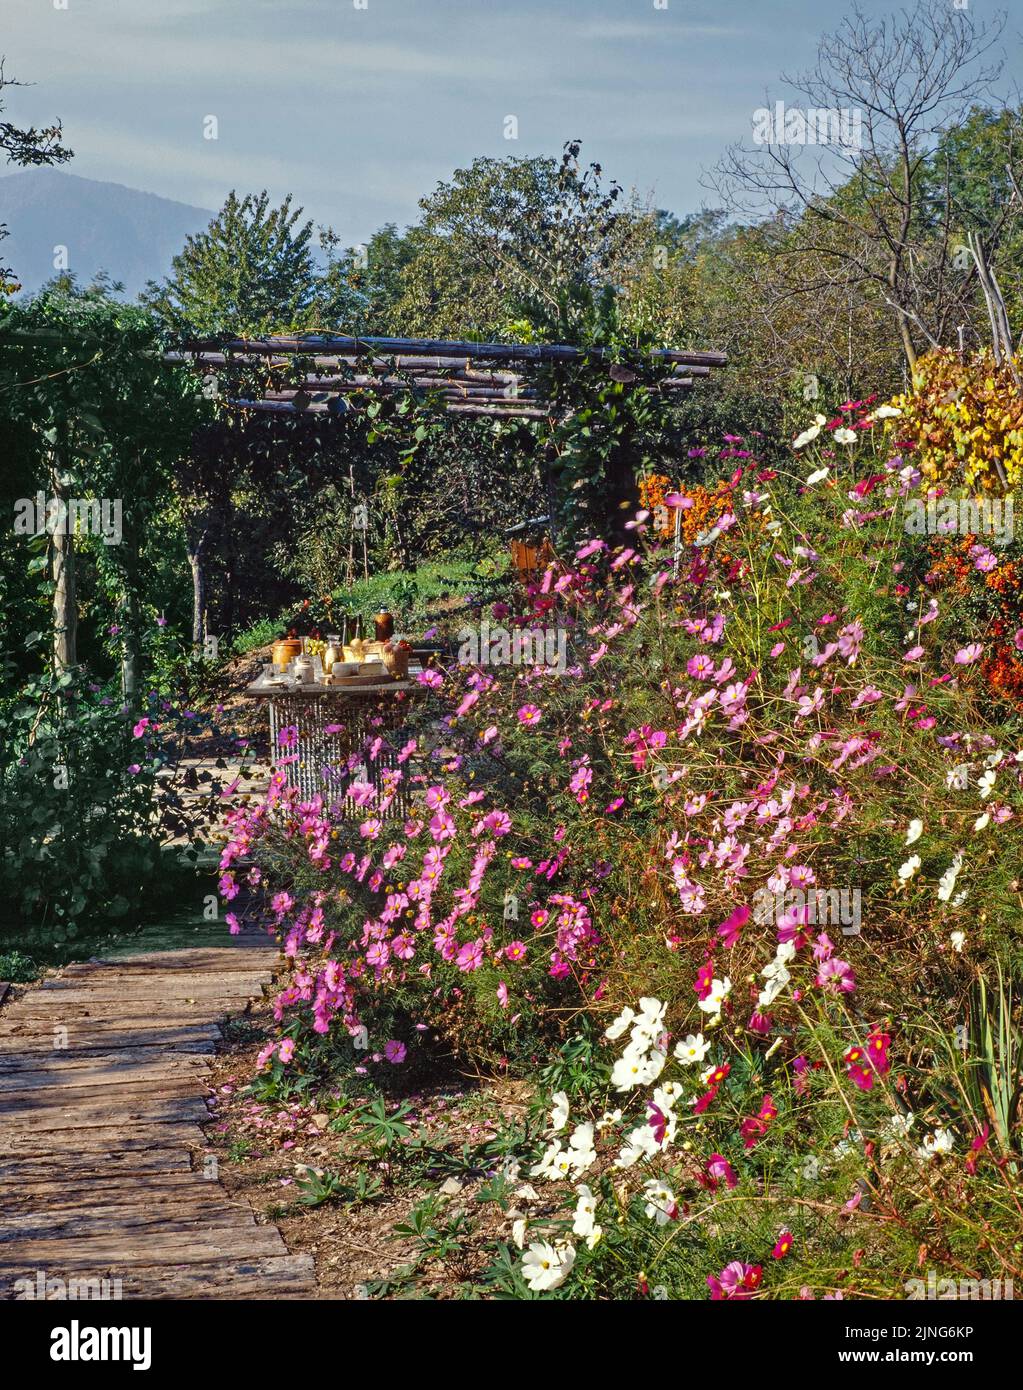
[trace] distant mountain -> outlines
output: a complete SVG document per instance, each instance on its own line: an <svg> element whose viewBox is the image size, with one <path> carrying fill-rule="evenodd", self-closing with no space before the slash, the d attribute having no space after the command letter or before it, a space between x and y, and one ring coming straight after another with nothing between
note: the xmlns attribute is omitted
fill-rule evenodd
<svg viewBox="0 0 1023 1390"><path fill-rule="evenodd" d="M172 257L181 250L187 235L203 230L212 218L212 212L117 184L91 180L52 169L37 168L0 177L0 222L7 223L8 237L0 243L0 263L11 267L25 291L33 291L56 273L54 248L67 247L67 269L77 275L80 284L88 284L96 273L105 269L113 280L124 281L124 295L132 300L150 279L160 280L168 273Z"/></svg>

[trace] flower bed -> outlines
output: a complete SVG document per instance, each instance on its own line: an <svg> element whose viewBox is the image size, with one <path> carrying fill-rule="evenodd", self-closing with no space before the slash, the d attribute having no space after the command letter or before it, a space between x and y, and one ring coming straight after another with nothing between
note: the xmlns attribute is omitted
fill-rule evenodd
<svg viewBox="0 0 1023 1390"><path fill-rule="evenodd" d="M624 550L594 538L531 590L525 605L500 605L475 662L423 675L433 697L415 737L396 753L417 810L407 823L384 819L388 798L350 776L303 804L278 774L264 803L234 812L221 889L228 900L246 883L265 892L268 927L280 932L295 972L275 1004L281 1033L260 1055L265 1091L294 1096L347 1073L377 1085L422 1042L442 1038L475 1065L531 1075L546 1067L535 1124L499 1175L509 1240L489 1279L517 1296L875 1296L910 1279L921 1251L937 1265L996 1279L1018 1268L1019 1223L995 1232L994 1214L1018 1209L1017 1016L1005 982L1018 968L1018 837L1023 755L1010 707L996 703L984 672L999 637L944 600L940 564L960 539L915 535L902 522L919 477L898 451L899 412L853 403L803 433L788 476L762 467L750 450L715 492L657 489L656 505L684 512L678 569L663 519L641 511ZM354 790L362 819L340 815L340 790ZM527 632L542 660L518 661Z"/></svg>

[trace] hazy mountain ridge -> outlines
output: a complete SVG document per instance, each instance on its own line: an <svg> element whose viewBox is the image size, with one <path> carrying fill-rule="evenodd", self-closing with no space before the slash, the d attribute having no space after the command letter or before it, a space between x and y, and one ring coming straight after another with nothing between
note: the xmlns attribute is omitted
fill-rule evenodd
<svg viewBox="0 0 1023 1390"><path fill-rule="evenodd" d="M86 284L100 271L106 271L113 280L124 281L124 296L134 298L149 279L160 279L169 272L172 257L181 249L188 235L205 229L214 212L114 183L95 181L57 170L41 168L21 171L0 177L0 222L6 223L9 235L0 245L0 261L12 267L25 292L32 292L56 273L55 247L67 247L68 270L75 273L80 283Z"/></svg>

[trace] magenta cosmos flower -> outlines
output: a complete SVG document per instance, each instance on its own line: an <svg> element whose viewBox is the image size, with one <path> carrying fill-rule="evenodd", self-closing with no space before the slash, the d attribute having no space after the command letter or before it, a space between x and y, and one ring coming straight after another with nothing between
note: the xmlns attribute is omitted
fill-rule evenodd
<svg viewBox="0 0 1023 1390"><path fill-rule="evenodd" d="M724 1267L716 1277L712 1275L706 1278L714 1301L747 1299L759 1287L762 1277L762 1266L734 1260Z"/></svg>
<svg viewBox="0 0 1023 1390"><path fill-rule="evenodd" d="M849 992L855 990L855 976L851 966L846 962L838 958L833 958L822 962L816 978L817 985L834 993Z"/></svg>
<svg viewBox="0 0 1023 1390"><path fill-rule="evenodd" d="M524 725L531 726L537 724L541 718L541 712L539 708L532 704L525 704L518 709L517 716L520 723Z"/></svg>

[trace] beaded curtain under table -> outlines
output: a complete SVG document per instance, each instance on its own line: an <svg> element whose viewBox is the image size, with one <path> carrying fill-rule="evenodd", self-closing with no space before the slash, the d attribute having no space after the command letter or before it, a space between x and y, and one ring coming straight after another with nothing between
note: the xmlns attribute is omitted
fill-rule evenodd
<svg viewBox="0 0 1023 1390"><path fill-rule="evenodd" d="M405 773L390 804L382 814L387 819L404 818L409 812L408 762L399 768L397 751L405 741L401 733L408 702L391 698L381 701L377 692L275 693L268 698L272 757L305 800L319 793L328 798L348 777L348 760L352 753L358 753L360 765L359 780L368 781L382 793L384 773L390 768ZM379 734L388 744L372 760L363 750L364 741ZM357 808L353 800L346 796L341 804L347 813L372 814L372 808ZM297 730L297 740L284 747L278 742L282 730Z"/></svg>

